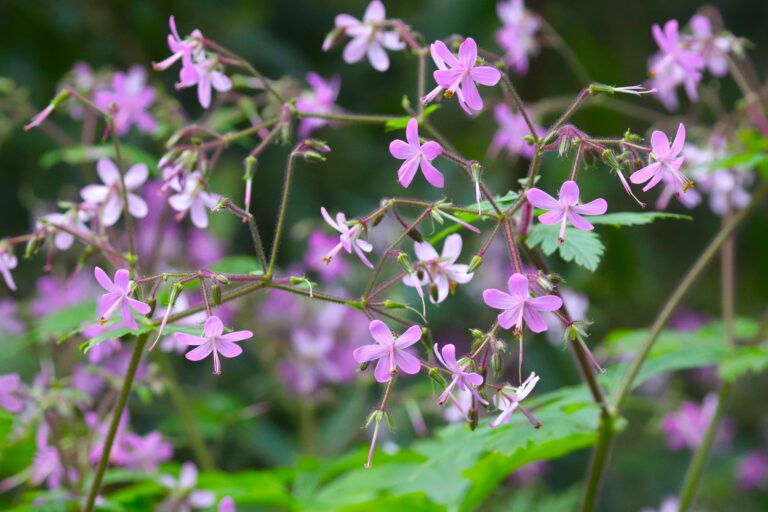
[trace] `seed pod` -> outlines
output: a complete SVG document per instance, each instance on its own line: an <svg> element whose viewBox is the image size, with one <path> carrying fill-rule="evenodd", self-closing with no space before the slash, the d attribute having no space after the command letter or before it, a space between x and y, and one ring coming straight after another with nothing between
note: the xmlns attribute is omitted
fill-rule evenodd
<svg viewBox="0 0 768 512"><path fill-rule="evenodd" d="M218 283L214 283L211 288L212 297L214 305L218 306L221 305L222 301L221 294L221 287Z"/></svg>
<svg viewBox="0 0 768 512"><path fill-rule="evenodd" d="M444 388L448 385L438 369L434 367L429 369L428 374L429 377Z"/></svg>
<svg viewBox="0 0 768 512"><path fill-rule="evenodd" d="M469 424L470 430L474 431L477 427L478 423L478 412L476 407L472 407L469 411Z"/></svg>
<svg viewBox="0 0 768 512"><path fill-rule="evenodd" d="M412 229L408 230L406 234L417 243L421 243L425 240L424 239L420 232L415 228L410 228Z"/></svg>
<svg viewBox="0 0 768 512"><path fill-rule="evenodd" d="M494 352L491 357L491 367L493 376L497 377L501 375L502 369L502 361L501 356L498 352Z"/></svg>
<svg viewBox="0 0 768 512"><path fill-rule="evenodd" d="M474 255L470 262L467 272L468 273L472 273L476 270L482 265L484 261L482 257L478 255Z"/></svg>

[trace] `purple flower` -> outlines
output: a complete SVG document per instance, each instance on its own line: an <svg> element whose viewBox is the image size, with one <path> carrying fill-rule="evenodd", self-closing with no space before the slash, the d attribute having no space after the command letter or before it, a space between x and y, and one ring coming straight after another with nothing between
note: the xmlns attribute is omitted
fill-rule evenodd
<svg viewBox="0 0 768 512"><path fill-rule="evenodd" d="M397 139L391 142L389 148L391 155L396 158L405 161L398 170L398 180L406 189L410 184L419 168L428 182L436 188L442 188L444 184L444 175L430 163L443 152L442 146L435 141L428 141L423 144L420 143L418 132L418 121L412 117L408 122L406 129L406 136L407 142Z"/></svg>
<svg viewBox="0 0 768 512"><path fill-rule="evenodd" d="M196 76L194 80L182 81L175 85L179 89L190 87L197 85L198 99L202 107L207 109L211 102L212 88L220 92L226 92L232 89L232 84L231 79L224 74L217 59L212 57L208 58L204 56L204 52L196 53L196 61L194 65ZM199 55L203 56L198 58Z"/></svg>
<svg viewBox="0 0 768 512"><path fill-rule="evenodd" d="M25 332L25 324L18 318L18 304L13 298L2 298L0 301L0 333L14 335L18 335Z"/></svg>
<svg viewBox="0 0 768 512"><path fill-rule="evenodd" d="M18 263L17 258L13 252L13 246L0 245L0 274L2 274L4 280L9 289L15 292L17 288L12 275L10 271L16 267Z"/></svg>
<svg viewBox="0 0 768 512"><path fill-rule="evenodd" d="M113 103L117 109L114 115L114 121L117 134L121 136L127 134L131 126L135 124L138 129L145 133L153 133L157 126L156 119L147 111L155 101L155 92L153 88L146 85L146 70L140 66L133 66L127 73L116 72L113 76L111 89L107 88L97 90L94 95L94 102L104 110L108 110Z"/></svg>
<svg viewBox="0 0 768 512"><path fill-rule="evenodd" d="M452 391L454 387L461 391L470 391L477 401L487 406L487 401L482 398L475 388L481 386L483 382L483 378L480 374L466 371L469 366L469 361L460 363L456 358L454 344L447 344L438 352L438 344L434 344L434 351L437 358L444 367L451 372L452 376L451 382L445 389L438 399L438 404L442 406L450 396L453 402L457 400L452 396Z"/></svg>
<svg viewBox="0 0 768 512"><path fill-rule="evenodd" d="M206 208L213 209L220 199L220 195L206 191L206 183L201 173L197 170L186 178L183 188L172 187L179 193L169 196L169 203L174 210L180 212L176 220L180 220L189 212L193 224L200 229L205 229L208 225L208 217Z"/></svg>
<svg viewBox="0 0 768 512"><path fill-rule="evenodd" d="M748 490L753 490L761 488L765 486L768 475L768 456L760 452L751 452L742 458L737 467L735 478L738 485L741 489Z"/></svg>
<svg viewBox="0 0 768 512"><path fill-rule="evenodd" d="M414 251L419 260L414 266L417 275L408 275L403 278L403 283L408 286L417 287L428 285L431 291L430 300L434 303L442 303L448 296L450 291L456 283L463 284L468 283L473 278L473 273L468 273L468 265L455 263L462 251L462 240L460 235L454 233L446 238L443 246L442 255L439 255L432 245L427 241L414 243ZM418 274L423 276L420 280Z"/></svg>
<svg viewBox="0 0 768 512"><path fill-rule="evenodd" d="M527 73L529 65L528 56L537 54L539 47L535 37L541 23L538 17L525 8L523 0L508 0L497 3L497 13L503 24L502 28L496 32L496 40L499 46L505 51L504 60L520 75Z"/></svg>
<svg viewBox="0 0 768 512"><path fill-rule="evenodd" d="M347 373L343 362L343 355L339 355L333 333L324 331L312 332L306 329L297 329L292 332L291 340L294 354L290 360L284 362L279 368L280 375L290 385L294 392L300 395L308 395L315 391L323 382L340 382L345 378Z"/></svg>
<svg viewBox="0 0 768 512"><path fill-rule="evenodd" d="M171 476L166 474L160 475L158 480L160 484L169 490L169 496L164 502L160 504L160 510L171 510L181 512L188 512L192 509L208 508L213 506L215 502L215 494L209 491L197 490L193 489L197 483L198 475L198 471L196 467L193 463L187 462L181 468L178 481Z"/></svg>
<svg viewBox="0 0 768 512"><path fill-rule="evenodd" d="M337 237L327 234L317 229L308 236L308 247L304 257L304 264L308 269L318 273L325 280L332 280L347 273L348 267L343 259L336 258L323 265L323 257L331 251L336 244Z"/></svg>
<svg viewBox="0 0 768 512"><path fill-rule="evenodd" d="M552 295L547 295L531 298L529 290L528 278L523 274L515 273L508 279L508 287L509 293L496 289L488 289L483 292L484 302L490 307L503 310L498 316L499 325L506 330L514 326L517 333L522 333L524 322L532 332L539 333L547 330L547 325L541 314L542 311L557 311L562 305L562 301L559 297Z"/></svg>
<svg viewBox="0 0 768 512"><path fill-rule="evenodd" d="M500 415L490 423L489 427L494 428L501 424L508 423L513 412L518 409L530 420L532 424L538 428L540 425L531 414L520 406L520 402L524 400L532 391L540 379L535 373L531 373L527 379L518 387L507 385L493 397L494 404L498 409L502 411Z"/></svg>
<svg viewBox="0 0 768 512"><path fill-rule="evenodd" d="M154 473L157 469L160 463L170 460L173 453L173 449L171 445L164 441L160 432L155 431L143 436L129 432L125 433L122 440L123 448L125 452L125 458L121 464L128 469L136 471L140 471Z"/></svg>
<svg viewBox="0 0 768 512"><path fill-rule="evenodd" d="M103 157L97 164L97 171L103 185L88 185L81 190L81 197L88 203L94 205L101 205L101 221L104 226L112 226L117 222L121 215L124 207L121 180L119 170L113 161ZM133 217L142 218L148 214L148 204L138 195L131 192L142 186L148 178L148 168L144 163L138 163L129 168L125 174L124 179L128 204L128 211Z"/></svg>
<svg viewBox="0 0 768 512"><path fill-rule="evenodd" d="M316 73L311 72L306 74L306 80L312 88L312 92L304 92L296 101L296 107L297 111L318 114L332 114L340 110L335 106L335 102L339 93L340 85L340 77L335 76L328 80L326 80ZM300 137L305 138L309 136L314 130L329 123L326 119L307 117L301 119L298 133Z"/></svg>
<svg viewBox="0 0 768 512"><path fill-rule="evenodd" d="M92 282L85 274L79 273L69 279L61 278L50 275L40 277L36 284L36 296L30 303L30 311L38 318L81 302L91 295L94 290Z"/></svg>
<svg viewBox="0 0 768 512"><path fill-rule="evenodd" d="M667 438L667 445L670 450L677 451L686 448L693 450L697 449L703 441L705 433L717 407L718 401L714 394L708 394L700 405L689 401L683 402L678 410L668 414L663 418L661 428ZM715 436L715 443L723 443L729 441L731 434L731 429L728 422L722 422Z"/></svg>
<svg viewBox="0 0 768 512"><path fill-rule="evenodd" d="M52 235L55 247L62 251L68 250L73 244L75 240L75 236L69 232L56 228L59 226L86 236L90 235L90 230L86 227L84 223L91 219L89 214L79 208L75 207L64 213L54 213L43 216L47 224L37 223L36 229L43 230Z"/></svg>
<svg viewBox="0 0 768 512"><path fill-rule="evenodd" d="M56 448L48 445L48 425L44 422L40 424L36 437L37 450L33 458L30 478L30 482L34 485L39 485L45 481L49 489L54 490L60 488L65 472L60 460Z"/></svg>
<svg viewBox="0 0 768 512"><path fill-rule="evenodd" d="M16 413L21 411L23 407L23 403L17 396L21 388L21 380L18 374L14 373L10 373L12 374L0 375L0 407L12 413Z"/></svg>
<svg viewBox="0 0 768 512"><path fill-rule="evenodd" d="M194 81L197 76L197 72L193 64L192 59L193 53L200 50L202 45L203 35L199 30L195 29L188 38L184 39L180 37L176 27L174 16L170 16L169 23L171 33L168 36L168 45L172 53L172 55L159 63L153 63L153 69L157 71L164 71L180 59L182 60L182 67L180 71L179 78L179 83L186 83Z"/></svg>
<svg viewBox="0 0 768 512"><path fill-rule="evenodd" d="M677 194L684 192L694 184L680 171L685 160L684 156L679 156L685 143L686 130L684 125L680 122L674 141L671 146L667 135L663 132L657 130L653 132L651 137L652 155L656 161L630 175L630 181L636 185L647 182L642 191L648 191L659 183L666 175L670 176L677 185Z"/></svg>
<svg viewBox="0 0 768 512"><path fill-rule="evenodd" d="M496 68L489 66L477 66L477 45L472 37L464 40L459 48L458 60L442 41L436 41L430 46L431 55L438 69L433 74L438 86L421 100L425 105L434 99L441 91L446 90L446 96L451 97L456 94L460 106L470 115L483 108L483 102L476 87L475 83L488 86L495 86L501 78L501 73Z"/></svg>
<svg viewBox="0 0 768 512"><path fill-rule="evenodd" d="M235 501L229 496L225 496L227 497L222 498L218 506L217 512L236 512Z"/></svg>
<svg viewBox="0 0 768 512"><path fill-rule="evenodd" d="M504 149L510 156L519 155L525 158L530 159L535 155L535 147L527 142L524 137L531 135L528 127L523 116L520 112L513 113L511 109L505 104L498 104L494 109L494 118L499 126L490 145L489 152L490 156L495 157ZM534 128L539 136L544 135L546 131L541 126L534 125Z"/></svg>
<svg viewBox="0 0 768 512"><path fill-rule="evenodd" d="M357 223L351 228L347 225L346 216L341 212L337 213L336 221L333 220L325 208L321 206L321 213L326 223L342 234L339 237L339 241L323 259L327 265L342 248L350 255L353 249L358 257L367 267L374 268L372 263L366 257L364 253L372 251L373 246L368 242L359 238L362 228L361 224Z"/></svg>
<svg viewBox="0 0 768 512"><path fill-rule="evenodd" d="M55 107L54 104L50 104L40 112L33 117L29 123L24 126L24 130L28 131L33 128L38 127L46 120L53 111Z"/></svg>
<svg viewBox="0 0 768 512"><path fill-rule="evenodd" d="M381 0L372 0L366 9L362 22L348 14L340 14L336 16L335 21L336 28L344 31L346 35L352 38L343 50L343 58L346 63L351 64L358 62L366 55L372 67L378 71L386 71L389 66L389 58L384 49L398 51L405 48L405 43L401 42L398 32L383 30L383 25L386 19L385 8Z"/></svg>
<svg viewBox="0 0 768 512"><path fill-rule="evenodd" d="M251 338L253 334L250 330L234 331L223 335L224 327L222 321L216 316L211 316L204 324L202 337L181 333L175 334L177 340L182 343L197 347L189 352L184 356L191 361L200 361L213 353L214 369L214 374L219 375L221 371L219 355L229 358L238 357L242 352L242 348L235 343Z"/></svg>
<svg viewBox="0 0 768 512"><path fill-rule="evenodd" d="M361 363L378 360L374 373L374 377L378 382L383 383L390 381L392 376L396 374L398 367L404 373L413 375L419 372L421 364L418 358L405 349L418 342L422 336L421 326L416 325L412 326L396 338L387 326L381 320L373 320L369 326L370 334L377 343L354 349L353 356L356 362Z"/></svg>
<svg viewBox="0 0 768 512"><path fill-rule="evenodd" d="M547 213L539 215L539 221L544 224L551 225L560 223L559 244L564 242L567 223L570 222L575 228L583 230L591 230L595 227L581 216L584 215L603 215L607 210L607 203L602 197L585 204L579 204L579 187L575 181L569 180L562 183L557 200L545 192L537 188L530 189L525 196L534 207L547 210Z"/></svg>
<svg viewBox="0 0 768 512"><path fill-rule="evenodd" d="M664 26L663 30L655 23L652 28L652 34L660 49L658 53L651 57L649 64L650 68L649 72L652 77L651 84L652 88L656 90L662 103L670 110L677 107L678 102L675 90L678 85L683 84L691 101L698 101L697 87L702 77L702 70L704 66L704 61L700 54L685 48L678 33L678 21L670 20Z"/></svg>
<svg viewBox="0 0 768 512"><path fill-rule="evenodd" d="M728 71L728 53L736 48L738 44L732 37L724 36L714 36L712 32L712 28L710 20L705 15L697 14L690 19L689 25L693 35L684 37L689 43L692 50L700 55L709 71L713 76L720 77L724 76Z"/></svg>
<svg viewBox="0 0 768 512"><path fill-rule="evenodd" d="M150 306L138 300L130 298L133 292L127 269L118 269L115 274L114 283L100 267L95 267L94 273L97 281L107 292L99 298L98 303L99 323L103 325L119 308L121 311L124 325L132 329L137 329L137 325L130 310L132 309L142 316L148 314L151 310Z"/></svg>

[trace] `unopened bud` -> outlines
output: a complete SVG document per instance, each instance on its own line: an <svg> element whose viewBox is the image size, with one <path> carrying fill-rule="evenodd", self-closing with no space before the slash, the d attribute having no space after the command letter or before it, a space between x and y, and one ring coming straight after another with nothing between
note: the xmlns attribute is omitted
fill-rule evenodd
<svg viewBox="0 0 768 512"><path fill-rule="evenodd" d="M571 148L571 137L564 136L560 138L560 143L558 152L560 157L567 155Z"/></svg>
<svg viewBox="0 0 768 512"><path fill-rule="evenodd" d="M301 155L306 162L312 163L325 162L327 159L323 154L317 151L313 150L308 150L301 153Z"/></svg>
<svg viewBox="0 0 768 512"><path fill-rule="evenodd" d="M484 333L478 329L471 328L469 331L472 336L475 340L482 340L484 337Z"/></svg>
<svg viewBox="0 0 768 512"><path fill-rule="evenodd" d="M37 254L44 241L44 237L35 236L29 240L26 246L24 258L28 259Z"/></svg>
<svg viewBox="0 0 768 512"><path fill-rule="evenodd" d="M154 313L156 306L156 298L154 297L149 297L149 299L147 299L147 303L150 308L150 309L146 316L147 318L151 318L151 317Z"/></svg>
<svg viewBox="0 0 768 512"><path fill-rule="evenodd" d="M484 261L482 257L478 255L474 255L471 260L469 266L466 273L470 274L477 270L483 263Z"/></svg>
<svg viewBox="0 0 768 512"><path fill-rule="evenodd" d="M441 373L439 369L435 367L429 369L428 374L429 377L444 388L448 385L447 384Z"/></svg>
<svg viewBox="0 0 768 512"><path fill-rule="evenodd" d="M435 303L437 303L439 299L439 291L437 285L433 284L430 284L428 288L430 296Z"/></svg>
<svg viewBox="0 0 768 512"><path fill-rule="evenodd" d="M410 260L408 256L405 252L402 252L398 255L397 260L402 267L409 275L414 273L414 270L411 264Z"/></svg>
<svg viewBox="0 0 768 512"><path fill-rule="evenodd" d="M331 49L337 42L341 40L345 33L345 27L337 27L326 35L322 44L322 50L327 51Z"/></svg>
<svg viewBox="0 0 768 512"><path fill-rule="evenodd" d="M212 210L212 211L216 212L227 208L231 202L230 198L225 197L220 198L220 199Z"/></svg>
<svg viewBox="0 0 768 512"><path fill-rule="evenodd" d="M388 299L384 301L384 307L390 309L402 309L407 307L406 305L401 303L395 302L389 299Z"/></svg>
<svg viewBox="0 0 768 512"><path fill-rule="evenodd" d="M402 109L406 111L412 111L412 107L409 99L407 95L403 95L401 102Z"/></svg>
<svg viewBox="0 0 768 512"><path fill-rule="evenodd" d="M607 148L602 154L603 159L614 169L621 168L621 166L615 155L613 151Z"/></svg>
<svg viewBox="0 0 768 512"><path fill-rule="evenodd" d="M229 278L222 274L216 274L212 277L220 283L225 284L230 284L230 282Z"/></svg>
<svg viewBox="0 0 768 512"><path fill-rule="evenodd" d="M258 159L255 157L250 155L244 160L245 169L243 179L246 181L253 179L255 173L255 169L258 163Z"/></svg>
<svg viewBox="0 0 768 512"><path fill-rule="evenodd" d="M327 144L326 142L318 139L309 138L304 141L304 145L308 148L317 151L321 153L327 153L331 152L331 148Z"/></svg>
<svg viewBox="0 0 768 512"><path fill-rule="evenodd" d="M418 243L423 243L424 239L420 232L415 228L412 228L407 231L407 235L412 239Z"/></svg>

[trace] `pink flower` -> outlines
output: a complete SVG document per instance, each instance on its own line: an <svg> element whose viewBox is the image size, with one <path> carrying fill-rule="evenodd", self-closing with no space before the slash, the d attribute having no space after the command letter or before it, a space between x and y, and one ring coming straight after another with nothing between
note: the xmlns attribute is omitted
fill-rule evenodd
<svg viewBox="0 0 768 512"><path fill-rule="evenodd" d="M217 512L236 512L235 501L229 496L224 496L219 503L218 507Z"/></svg>
<svg viewBox="0 0 768 512"><path fill-rule="evenodd" d="M725 36L713 36L711 23L708 17L700 14L696 14L690 19L689 25L693 35L686 37L692 49L702 57L704 64L712 75L718 77L724 76L728 71L728 53L733 49L736 43L731 37Z"/></svg>
<svg viewBox="0 0 768 512"><path fill-rule="evenodd" d="M735 478L738 485L741 489L748 490L753 490L763 488L768 480L768 456L760 452L751 452L742 458L737 467Z"/></svg>
<svg viewBox="0 0 768 512"><path fill-rule="evenodd" d="M165 462L171 459L173 453L173 449L170 443L166 442L158 431L154 431L145 436L141 436L131 432L126 432L123 436L122 442L124 453L124 459L120 464L129 469L135 471L140 471L154 473L157 469L160 463Z"/></svg>
<svg viewBox="0 0 768 512"><path fill-rule="evenodd" d="M116 310L121 309L124 325L132 329L137 329L137 325L131 313L131 309L142 315L148 314L151 310L150 306L138 300L130 298L133 292L127 269L118 269L115 274L114 283L100 267L95 267L94 273L97 281L108 293L102 295L98 300L99 323L102 324L106 322Z"/></svg>
<svg viewBox="0 0 768 512"><path fill-rule="evenodd" d="M508 423L513 412L518 409L527 417L537 429L541 424L526 410L520 406L520 402L524 400L532 391L540 379L535 373L531 373L527 379L518 387L515 387L507 385L493 397L494 405L503 412L494 420L489 425L492 429L499 425Z"/></svg>
<svg viewBox="0 0 768 512"><path fill-rule="evenodd" d="M304 258L304 263L307 268L318 273L320 277L326 280L330 280L346 274L348 267L343 259L336 258L323 265L323 256L333 249L336 244L337 237L326 234L322 231L316 230L309 235L308 242L308 246Z"/></svg>
<svg viewBox="0 0 768 512"><path fill-rule="evenodd" d="M559 196L557 200L545 192L537 188L530 189L525 196L534 207L549 210L537 218L544 224L550 225L561 223L559 241L562 245L565 238L566 225L569 221L575 228L583 230L590 230L594 229L593 225L584 219L581 215L603 215L607 210L607 203L604 199L599 198L585 204L579 204L579 188L576 182L570 180L564 182L559 191Z"/></svg>
<svg viewBox="0 0 768 512"><path fill-rule="evenodd" d="M33 458L30 478L30 482L34 485L39 485L45 481L49 489L54 490L59 488L64 477L65 471L59 458L57 449L53 446L48 445L48 436L49 426L43 421L38 428L36 438L37 450Z"/></svg>
<svg viewBox="0 0 768 512"><path fill-rule="evenodd" d="M336 222L331 218L326 209L322 206L321 213L326 223L341 233L339 237L339 241L323 259L328 264L332 259L342 248L350 255L353 249L362 262L369 268L374 268L372 263L366 257L364 252L371 252L373 247L369 242L359 239L362 227L361 223L356 223L351 229L347 224L345 215L341 212L337 213Z"/></svg>
<svg viewBox="0 0 768 512"><path fill-rule="evenodd" d="M518 74L523 75L529 70L528 56L537 54L539 47L535 37L540 27L540 19L525 8L523 0L508 0L497 3L497 13L503 24L502 28L496 32L496 40L498 44L505 52L504 59Z"/></svg>
<svg viewBox="0 0 768 512"><path fill-rule="evenodd" d="M531 135L530 131L521 112L513 112L506 104L498 104L494 109L494 117L498 125L498 129L495 134L489 150L490 156L497 156L504 149L510 156L519 155L530 160L535 154L535 147L526 141L524 137ZM539 136L544 135L547 131L539 126L534 125L534 128Z"/></svg>
<svg viewBox="0 0 768 512"><path fill-rule="evenodd" d="M460 106L470 115L483 108L483 102L476 87L475 83L488 86L495 86L501 78L501 73L496 68L489 66L477 66L477 45L472 37L464 40L460 46L457 59L442 41L436 41L431 45L430 49L433 60L438 68L433 75L439 86L422 99L423 104L430 103L444 88L448 97L456 93Z"/></svg>
<svg viewBox="0 0 768 512"><path fill-rule="evenodd" d="M43 219L50 225L45 226L38 221L36 229L43 229L48 233L52 235L55 247L61 251L68 250L73 244L76 238L71 233L56 228L56 226L61 226L75 232L90 236L90 230L83 224L91 218L86 212L79 208L75 207L64 213L54 213L43 216Z"/></svg>
<svg viewBox="0 0 768 512"><path fill-rule="evenodd" d="M421 326L416 325L412 326L395 339L386 324L379 320L373 320L369 326L370 332L376 343L354 349L353 356L356 362L361 363L378 360L374 373L374 377L378 382L383 383L390 381L392 376L396 374L399 367L403 373L414 375L420 371L420 360L405 349L418 342L422 336Z"/></svg>
<svg viewBox="0 0 768 512"><path fill-rule="evenodd" d="M113 76L111 89L106 88L95 91L94 102L104 110L108 110L113 103L117 109L114 118L115 127L118 134L122 136L128 133L131 125L135 124L140 131L151 134L157 128L157 123L154 117L147 111L155 101L155 92L153 88L146 85L146 70L140 66L133 66L127 73L116 72Z"/></svg>
<svg viewBox="0 0 768 512"><path fill-rule="evenodd" d="M666 415L662 421L662 430L667 437L667 447L673 451L678 451L684 448L695 450L702 444L707 428L713 417L718 404L718 398L713 394L709 394L704 399L701 405L688 401L682 403L679 409ZM722 421L715 436L715 443L724 443L730 440L731 434L731 424Z"/></svg>
<svg viewBox="0 0 768 512"><path fill-rule="evenodd" d="M180 212L176 220L180 220L189 212L193 224L200 229L205 229L208 225L208 217L206 208L213 209L220 199L220 195L206 191L205 180L200 172L196 171L190 175L185 179L183 188L172 183L172 187L179 193L169 196L169 203L174 210Z"/></svg>
<svg viewBox="0 0 768 512"><path fill-rule="evenodd" d="M652 133L651 140L653 155L656 161L630 175L630 181L635 184L648 183L643 187L643 191L647 191L654 187L668 174L677 184L677 193L684 192L694 184L680 171L685 160L684 156L679 156L684 146L686 133L684 124L680 123L674 141L671 146L667 135L663 132L657 130Z"/></svg>
<svg viewBox="0 0 768 512"><path fill-rule="evenodd" d="M121 180L119 170L113 161L107 158L101 158L97 164L97 172L104 185L88 185L81 190L81 196L88 204L101 206L101 222L106 226L113 226L121 216L124 204L121 189ZM138 163L129 168L125 174L124 180L127 193L128 211L134 218L144 218L148 212L147 203L138 195L131 192L142 186L148 178L148 169L146 164Z"/></svg>
<svg viewBox="0 0 768 512"><path fill-rule="evenodd" d="M198 99L202 107L207 109L211 104L212 88L220 92L226 92L232 89L232 84L231 79L224 74L221 66L216 58L209 58L205 57L203 52L199 52L202 57L196 59L194 66L196 73L196 77L192 80L182 81L176 84L176 88L179 89L190 87L197 85Z"/></svg>
<svg viewBox="0 0 768 512"><path fill-rule="evenodd" d="M712 211L718 215L723 215L728 209L737 210L746 207L750 200L750 195L747 189L753 183L754 175L751 169L742 167L726 168L713 168L712 164L724 159L728 156L725 137L714 135L706 148L700 148L688 143L683 150L686 165L690 170L690 174L695 180L697 188L709 195L709 205ZM691 190L682 197L689 195L695 191Z"/></svg>
<svg viewBox="0 0 768 512"><path fill-rule="evenodd" d="M9 289L15 292L17 288L12 275L10 271L17 266L18 262L17 258L13 252L13 248L4 245L0 245L0 274L2 274L4 280Z"/></svg>
<svg viewBox="0 0 768 512"><path fill-rule="evenodd" d="M478 402L487 405L487 401L482 398L475 388L481 386L483 382L483 378L480 374L466 371L469 365L468 361L460 365L455 356L455 347L452 343L444 345L441 351L438 351L438 345L434 344L434 351L437 358L444 367L450 371L452 375L452 379L450 383L445 389L438 399L438 404L443 405L450 395L452 401L456 401L451 392L455 386L459 391L467 391L471 392Z"/></svg>
<svg viewBox="0 0 768 512"><path fill-rule="evenodd" d="M214 493L209 491L193 489L197 485L198 471L196 467L193 463L187 461L181 468L178 480L167 474L160 475L158 480L161 485L169 490L170 497L160 505L160 510L175 510L187 512L192 509L206 509L213 506L216 499Z"/></svg>
<svg viewBox="0 0 768 512"><path fill-rule="evenodd" d="M503 329L508 329L514 326L516 332L523 332L523 321L533 333L539 333L547 330L547 324L541 315L541 311L557 311L562 305L562 301L559 297L552 295L546 295L532 298L530 297L528 280L526 276L517 272L508 279L508 293L495 289L488 289L483 292L484 303L492 308L505 310L497 316L499 324Z"/></svg>
<svg viewBox="0 0 768 512"><path fill-rule="evenodd" d="M340 110L335 106L335 102L339 93L341 79L337 75L328 80L326 80L316 73L311 72L306 74L306 79L312 88L312 92L304 92L296 101L296 109L301 112L320 114L332 114ZM298 133L300 137L305 138L309 136L313 131L329 123L329 121L325 119L307 117L301 119Z"/></svg>
<svg viewBox="0 0 768 512"><path fill-rule="evenodd" d="M170 15L169 24L171 33L168 36L168 45L172 53L172 55L159 63L153 63L153 69L157 71L164 71L180 59L182 60L182 69L180 70L179 83L186 83L195 81L197 77L197 71L194 66L192 60L193 53L201 49L203 37L202 33L197 29L192 32L190 37L183 39L179 36L176 26L174 17Z"/></svg>
<svg viewBox="0 0 768 512"><path fill-rule="evenodd" d="M358 62L366 55L372 67L378 71L386 71L389 66L389 58L384 49L398 51L405 48L405 44L401 41L398 33L394 31L384 31L383 27L386 17L384 5L380 0L372 0L366 9L362 22L347 14L339 14L335 19L335 28L343 30L352 40L348 43L343 52L343 58L346 63L351 64Z"/></svg>
<svg viewBox="0 0 768 512"><path fill-rule="evenodd" d="M427 141L422 145L419 140L418 129L418 121L412 117L408 122L406 129L406 136L407 142L397 139L391 142L389 148L391 155L396 158L404 161L398 171L398 181L407 188L420 168L426 179L433 187L440 188L444 187L444 175L430 163L443 152L442 146L435 141Z"/></svg>
<svg viewBox="0 0 768 512"><path fill-rule="evenodd" d="M658 53L651 57L649 64L650 68L649 72L652 77L651 84L652 88L656 89L662 103L669 109L673 109L677 107L678 102L675 90L678 85L683 84L691 101L698 101L697 87L702 77L702 70L704 66L704 61L701 55L684 47L678 32L678 21L670 20L664 26L663 31L656 23L652 28L652 34L660 49Z"/></svg>
<svg viewBox="0 0 768 512"><path fill-rule="evenodd" d="M11 335L18 335L24 333L26 329L24 322L18 317L19 309L17 302L11 298L0 299L0 334Z"/></svg>
<svg viewBox="0 0 768 512"><path fill-rule="evenodd" d="M19 375L15 373L10 373L12 374L0 375L0 407L12 413L17 413L21 411L23 407L23 402L19 399L17 395L21 387L21 381Z"/></svg>
<svg viewBox="0 0 768 512"><path fill-rule="evenodd" d="M185 333L175 333L176 338L179 342L198 347L189 352L184 356L191 361L200 361L213 353L214 369L214 374L219 375L221 371L219 355L229 358L238 357L242 352L242 348L235 343L251 338L253 334L250 330L234 331L223 335L224 327L222 321L216 316L211 316L204 324L202 337L190 335Z"/></svg>
<svg viewBox="0 0 768 512"><path fill-rule="evenodd" d="M456 283L463 284L468 283L473 278L473 273L468 273L468 265L455 263L462 251L462 240L460 235L454 233L446 238L443 246L442 255L439 255L432 245L428 242L414 243L414 251L419 260L414 266L417 274L421 271L423 276L420 280L417 276L411 275L403 277L403 283L408 286L417 287L427 285L435 292L429 294L432 303L441 303L447 298L451 289Z"/></svg>

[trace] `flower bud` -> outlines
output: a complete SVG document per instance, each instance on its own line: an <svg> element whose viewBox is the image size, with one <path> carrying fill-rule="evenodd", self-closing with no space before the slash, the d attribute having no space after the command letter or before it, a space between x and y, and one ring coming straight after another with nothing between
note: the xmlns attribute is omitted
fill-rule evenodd
<svg viewBox="0 0 768 512"><path fill-rule="evenodd" d="M560 157L567 155L571 148L571 141L572 143L571 137L564 136L560 138L560 143L558 152Z"/></svg>
<svg viewBox="0 0 768 512"><path fill-rule="evenodd" d="M384 307L390 309L402 309L408 306L405 306L407 305L401 303L395 302L389 299L388 299L384 301Z"/></svg>
<svg viewBox="0 0 768 512"><path fill-rule="evenodd" d="M380 423L384 416L384 412L378 409L377 409L370 414L366 421L365 426L366 427L368 427L371 423L375 421L377 424Z"/></svg>
<svg viewBox="0 0 768 512"><path fill-rule="evenodd" d="M221 274L216 274L212 277L220 283L225 284L230 284L230 280L225 275Z"/></svg>
<svg viewBox="0 0 768 512"><path fill-rule="evenodd" d="M439 369L435 367L429 369L428 374L429 377L444 388L448 385L447 384L441 373Z"/></svg>
<svg viewBox="0 0 768 512"><path fill-rule="evenodd" d="M478 255L474 255L471 260L467 270L467 273L472 273L478 269L483 263L483 261L484 261L482 257Z"/></svg>
<svg viewBox="0 0 768 512"><path fill-rule="evenodd" d="M329 50L342 39L345 33L344 27L337 27L326 35L322 44L322 50L327 51Z"/></svg>
<svg viewBox="0 0 768 512"><path fill-rule="evenodd" d="M313 163L325 162L327 159L323 154L317 151L313 150L308 150L301 153L302 157L306 162Z"/></svg>
<svg viewBox="0 0 768 512"><path fill-rule="evenodd" d="M430 296L435 303L438 302L439 298L439 293L437 285L434 284L434 283L430 283L428 289Z"/></svg>
<svg viewBox="0 0 768 512"><path fill-rule="evenodd" d="M146 316L147 318L151 318L154 313L156 306L156 298L154 297L149 297L146 302L149 305L150 309Z"/></svg>
<svg viewBox="0 0 768 512"><path fill-rule="evenodd" d="M404 252L402 252L398 255L397 260L402 267L409 275L414 273L414 270L411 264L408 255Z"/></svg>
<svg viewBox="0 0 768 512"><path fill-rule="evenodd" d="M361 372L363 372L369 367L370 363L369 361L365 361L367 362L360 363L358 367L358 371Z"/></svg>
<svg viewBox="0 0 768 512"><path fill-rule="evenodd" d="M322 153L330 153L331 149L326 142L321 140L317 139L310 138L303 141L304 145L308 148L316 151Z"/></svg>
<svg viewBox="0 0 768 512"><path fill-rule="evenodd" d="M407 231L407 235L416 242L421 244L424 240L424 239L420 232L414 227Z"/></svg>
<svg viewBox="0 0 768 512"><path fill-rule="evenodd" d="M252 155L248 155L244 161L245 169L243 179L246 181L253 179L255 173L255 169L258 164L258 159Z"/></svg>
<svg viewBox="0 0 768 512"><path fill-rule="evenodd" d="M28 259L37 254L44 241L44 237L39 236L35 236L29 240L26 246L24 258Z"/></svg>
<svg viewBox="0 0 768 512"><path fill-rule="evenodd" d="M218 283L214 283L211 288L212 297L213 301L213 304L217 306L221 305L222 302L221 287Z"/></svg>

